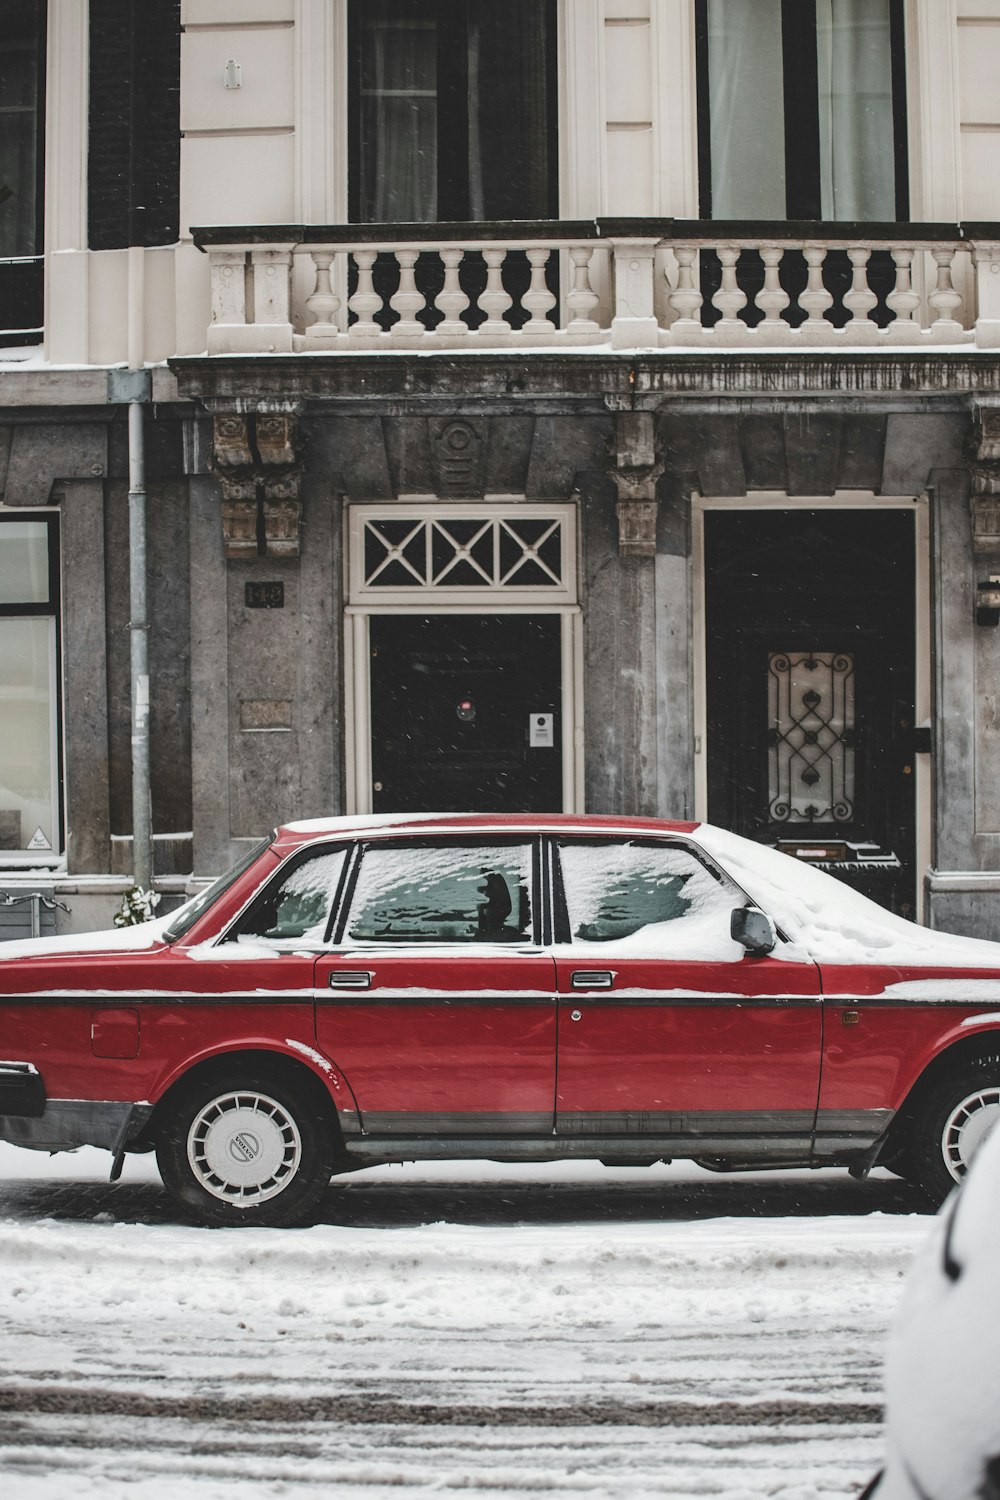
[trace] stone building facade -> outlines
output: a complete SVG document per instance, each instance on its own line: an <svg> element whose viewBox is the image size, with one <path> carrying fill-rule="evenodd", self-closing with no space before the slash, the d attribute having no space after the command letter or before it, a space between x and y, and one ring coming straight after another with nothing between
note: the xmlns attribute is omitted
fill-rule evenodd
<svg viewBox="0 0 1000 1500"><path fill-rule="evenodd" d="M900 911L937 925L1000 938L1000 236L997 0L816 0L806 32L793 34L777 0L752 48L740 0L407 0L184 0L127 16L108 0L17 0L21 107L37 153L16 168L19 218L2 244L0 390L0 892L47 897L42 919L64 929L104 925L131 881L133 685L130 670L129 402L142 406L147 494L152 808L156 882L169 901L220 870L276 822L324 814L458 806L710 817L831 869ZM0 907L8 934L23 928L31 902ZM811 93L789 91L807 57Z"/></svg>

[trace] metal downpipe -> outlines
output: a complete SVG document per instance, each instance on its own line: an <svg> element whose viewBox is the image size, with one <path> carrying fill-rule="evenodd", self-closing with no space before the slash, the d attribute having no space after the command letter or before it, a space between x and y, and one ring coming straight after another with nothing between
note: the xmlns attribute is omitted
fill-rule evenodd
<svg viewBox="0 0 1000 1500"><path fill-rule="evenodd" d="M150 768L150 706L148 650L147 538L143 403L133 399L128 405L129 468L130 653L132 708L132 784L133 882L143 890L151 890L153 873Z"/></svg>

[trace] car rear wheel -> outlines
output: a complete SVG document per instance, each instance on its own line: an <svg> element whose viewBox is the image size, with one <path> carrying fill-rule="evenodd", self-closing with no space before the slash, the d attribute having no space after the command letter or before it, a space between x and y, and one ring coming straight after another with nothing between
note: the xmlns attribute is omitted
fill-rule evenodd
<svg viewBox="0 0 1000 1500"><path fill-rule="evenodd" d="M179 1202L205 1224L216 1225L286 1226L304 1222L326 1187L334 1169L334 1138L328 1113L310 1078L269 1074L263 1069L235 1069L185 1085L171 1104L159 1132L156 1149L158 1166L166 1187Z"/></svg>
<svg viewBox="0 0 1000 1500"><path fill-rule="evenodd" d="M925 1098L916 1123L910 1160L913 1178L936 1203L940 1203L968 1171L973 1159L986 1137L1000 1121L1000 1055L975 1059L946 1076L932 1088Z"/></svg>

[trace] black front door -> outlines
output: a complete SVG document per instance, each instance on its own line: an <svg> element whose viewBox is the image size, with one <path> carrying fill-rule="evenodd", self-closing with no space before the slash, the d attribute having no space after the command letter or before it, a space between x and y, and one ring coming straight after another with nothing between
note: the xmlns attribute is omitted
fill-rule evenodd
<svg viewBox="0 0 1000 1500"><path fill-rule="evenodd" d="M914 755L921 746L914 725L914 514L906 509L772 510L705 513L709 820L818 864L904 916L916 913Z"/></svg>
<svg viewBox="0 0 1000 1500"><path fill-rule="evenodd" d="M374 811L562 811L561 618L555 615L449 615L379 615L370 620L372 762L372 806Z"/></svg>

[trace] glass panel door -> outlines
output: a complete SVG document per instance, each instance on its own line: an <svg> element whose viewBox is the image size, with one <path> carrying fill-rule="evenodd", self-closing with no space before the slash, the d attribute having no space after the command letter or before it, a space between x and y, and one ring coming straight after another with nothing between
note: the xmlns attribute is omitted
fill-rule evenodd
<svg viewBox="0 0 1000 1500"><path fill-rule="evenodd" d="M10 850L44 855L59 847L58 816L58 786L55 748L57 743L56 622L52 616L0 617L0 715L5 730L0 738L0 858Z"/></svg>

